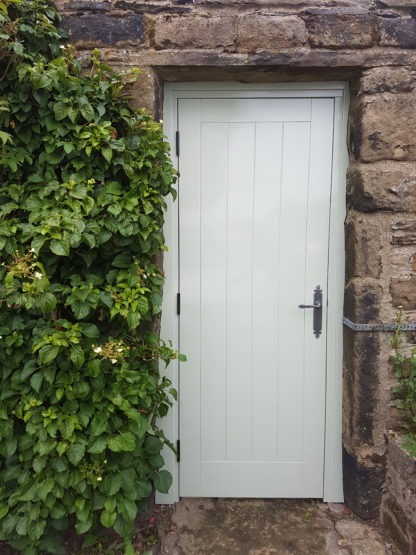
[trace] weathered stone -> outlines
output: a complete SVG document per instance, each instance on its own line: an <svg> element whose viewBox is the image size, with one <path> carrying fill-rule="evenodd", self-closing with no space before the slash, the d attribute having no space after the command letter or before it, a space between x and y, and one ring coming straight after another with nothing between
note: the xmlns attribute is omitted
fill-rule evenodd
<svg viewBox="0 0 416 555"><path fill-rule="evenodd" d="M346 262L346 280L356 277L369 277L378 278L381 274L381 265L383 246L381 239L381 234L380 225L377 218L359 213L353 213L348 216L345 229L346 241L346 250L348 254Z"/></svg>
<svg viewBox="0 0 416 555"><path fill-rule="evenodd" d="M416 20L412 18L383 18L380 23L381 33L380 44L383 46L398 46L404 48L416 48Z"/></svg>
<svg viewBox="0 0 416 555"><path fill-rule="evenodd" d="M416 458L409 455L402 447L400 441L390 434L389 439L387 462L387 472L385 488L381 508L381 520L388 535L403 553L415 553L416 547Z"/></svg>
<svg viewBox="0 0 416 555"><path fill-rule="evenodd" d="M371 531L371 528L354 520L340 520L335 523L335 527L338 533L344 538L352 542L353 540L368 538Z"/></svg>
<svg viewBox="0 0 416 555"><path fill-rule="evenodd" d="M385 531L387 535L394 543L400 550L400 552L405 554L412 553L411 546L406 536L406 532L401 530L393 516L389 512L386 507L382 505L381 514L381 522Z"/></svg>
<svg viewBox="0 0 416 555"><path fill-rule="evenodd" d="M365 96L362 107L362 142L360 150L361 159L368 162L386 159L401 160L416 160L416 136L415 132L416 122L415 97L410 93L404 93L394 94L386 93L381 95Z"/></svg>
<svg viewBox="0 0 416 555"><path fill-rule="evenodd" d="M400 220L395 222L392 226L392 231L391 244L395 246L407 246L411 245L416 247L416 221L406 221Z"/></svg>
<svg viewBox="0 0 416 555"><path fill-rule="evenodd" d="M378 67L365 71L361 79L361 85L359 93L374 94L384 92L412 92L416 86L416 78L415 71L407 67L400 66L398 67Z"/></svg>
<svg viewBox="0 0 416 555"><path fill-rule="evenodd" d="M385 477L385 469L384 464L371 464L367 465L360 461L356 454L349 453L344 447L343 455L344 490L346 501L351 510L362 518L378 518L379 510L382 492L382 487Z"/></svg>
<svg viewBox="0 0 416 555"><path fill-rule="evenodd" d="M133 107L141 108L145 109L157 117L158 106L157 105L158 98L157 97L157 80L154 74L151 70L142 70L142 72L138 77L136 81L126 87L125 91L131 98Z"/></svg>
<svg viewBox="0 0 416 555"><path fill-rule="evenodd" d="M392 298L392 303L394 307L402 306L406 310L416 310L416 278L411 278L409 279L393 279L391 282L390 290Z"/></svg>
<svg viewBox="0 0 416 555"><path fill-rule="evenodd" d="M345 314L349 319L355 322L368 323L377 323L379 319L381 301L382 297L382 289L378 280L369 278L364 279L352 279L347 285L345 292L345 303L344 301ZM346 254L348 259L349 253Z"/></svg>
<svg viewBox="0 0 416 555"><path fill-rule="evenodd" d="M204 49L231 48L235 46L237 31L237 17L173 17L167 16L162 18L158 18L152 22L154 29L153 45L157 49L185 48L192 49Z"/></svg>
<svg viewBox="0 0 416 555"><path fill-rule="evenodd" d="M72 42L76 42L81 45L92 47L108 44L137 43L142 43L144 36L144 23L143 16L136 14L117 17L96 13L98 14L80 15L64 15L62 18L62 25L69 33L69 38Z"/></svg>
<svg viewBox="0 0 416 555"><path fill-rule="evenodd" d="M352 14L346 13L338 14L329 12L318 15L313 15L306 20L307 29L309 34L309 40L312 47L319 48L366 48L376 44L378 36L376 20L373 16L366 14Z"/></svg>
<svg viewBox="0 0 416 555"><path fill-rule="evenodd" d="M347 509L346 505L343 503L329 503L328 502L327 507L331 513L333 513L337 515L342 515Z"/></svg>
<svg viewBox="0 0 416 555"><path fill-rule="evenodd" d="M347 202L353 208L360 211L369 212L384 210L397 212L416 211L416 164L398 162L384 161L371 164L358 164L350 165L347 177Z"/></svg>
<svg viewBox="0 0 416 555"><path fill-rule="evenodd" d="M341 539L337 542L339 547L343 548L347 548L351 546L351 542L345 539Z"/></svg>
<svg viewBox="0 0 416 555"><path fill-rule="evenodd" d="M147 14L170 13L177 15L188 13L192 11L193 2L185 0L181 2L177 2L173 5L169 2L165 2L161 3L157 2L150 2L147 0L137 1L139 0L120 0L113 2L113 7L117 10L126 10L133 12L141 13L146 12Z"/></svg>
<svg viewBox="0 0 416 555"><path fill-rule="evenodd" d="M374 445L373 433L374 429L374 421L378 403L380 334L368 332L364 334L358 334L348 329L344 329L344 378L343 383L344 387L343 420L343 432L344 444L352 450L357 448L362 444Z"/></svg>
<svg viewBox="0 0 416 555"><path fill-rule="evenodd" d="M307 41L307 35L304 22L299 17L293 16L269 16L254 14L248 14L240 17L238 21L238 50L244 52L253 52L257 50L277 50L304 46Z"/></svg>
<svg viewBox="0 0 416 555"><path fill-rule="evenodd" d="M71 0L71 2L66 2L63 7L68 10L80 12L90 12L111 11L111 1L91 0Z"/></svg>
<svg viewBox="0 0 416 555"><path fill-rule="evenodd" d="M385 7L398 8L412 8L416 5L414 0L378 0L378 3L381 8Z"/></svg>
<svg viewBox="0 0 416 555"><path fill-rule="evenodd" d="M387 551L383 545L378 541L371 538L359 540L352 542L352 555L387 555Z"/></svg>

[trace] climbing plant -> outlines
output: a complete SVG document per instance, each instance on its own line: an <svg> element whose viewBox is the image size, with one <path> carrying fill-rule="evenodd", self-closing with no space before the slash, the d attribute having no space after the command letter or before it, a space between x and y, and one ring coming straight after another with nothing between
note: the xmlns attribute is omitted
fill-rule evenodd
<svg viewBox="0 0 416 555"><path fill-rule="evenodd" d="M44 552L63 553L62 532L72 526L91 546L99 526L111 527L123 538L125 554L134 553L130 540L135 518L154 487L166 493L172 481L160 453L166 441L155 420L165 415L176 394L167 378L158 375L159 359L167 362L178 355L154 334L145 332L146 324L160 312L163 274L155 262L155 255L165 246L161 230L166 195L174 193L175 174L160 125L142 111L132 108L123 92L126 83L134 79L137 73L119 74L101 62L99 52L94 51L89 68L81 68L72 46L62 46L56 11L43 0L0 0L0 404L0 539L27 555Z"/></svg>
<svg viewBox="0 0 416 555"><path fill-rule="evenodd" d="M416 456L416 346L409 346L406 341L403 326L403 307L397 309L396 321L397 327L393 334L391 343L395 353L391 359L397 384L392 388L396 398L396 406L400 411L402 418L402 425L405 431L405 445L412 455Z"/></svg>

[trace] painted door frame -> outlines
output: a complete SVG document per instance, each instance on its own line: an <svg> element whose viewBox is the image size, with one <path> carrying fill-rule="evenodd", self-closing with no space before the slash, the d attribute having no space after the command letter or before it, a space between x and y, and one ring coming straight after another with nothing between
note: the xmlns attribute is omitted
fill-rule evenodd
<svg viewBox="0 0 416 555"><path fill-rule="evenodd" d="M347 124L349 104L349 83L341 82L294 83L243 84L234 82L191 82L187 83L166 83L164 98L164 131L171 145L173 163L177 169L180 162L176 154L176 133L178 126L178 100L184 98L285 98L313 97L334 99L334 126L333 165L331 191L329 253L328 276L328 299L334 300L328 304L327 317L327 353L324 482L324 502L343 502L342 467L342 329L345 257L344 226L346 207L346 174L348 162L347 141ZM161 337L172 341L176 348L179 344L179 321L176 304L179 290L178 231L179 203L169 199L164 228L165 239L169 250L164 254L164 271L167 277L163 295ZM156 503L171 504L179 501L179 486L178 463L171 449L165 448L163 454L166 466L173 476L173 483L168 494L156 494ZM165 419L160 423L170 441L175 444L179 436L179 406L176 402ZM173 360L167 369L161 368L161 372L169 377L174 387L178 389L179 381L179 363Z"/></svg>

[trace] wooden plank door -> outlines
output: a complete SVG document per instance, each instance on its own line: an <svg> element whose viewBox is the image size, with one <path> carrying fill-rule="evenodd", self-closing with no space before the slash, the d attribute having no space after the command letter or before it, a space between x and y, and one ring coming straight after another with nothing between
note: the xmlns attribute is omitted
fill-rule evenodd
<svg viewBox="0 0 416 555"><path fill-rule="evenodd" d="M325 423L326 321L329 221L333 136L334 100L326 98L228 98L194 99L179 99L178 116L181 146L179 193L179 275L181 299L180 330L180 350L188 356L188 362L181 364L179 400L181 453L179 490L181 496L248 497L322 497ZM313 332L313 309L300 309L298 305L312 303L314 289L319 285L323 291L322 332L318 339Z"/></svg>

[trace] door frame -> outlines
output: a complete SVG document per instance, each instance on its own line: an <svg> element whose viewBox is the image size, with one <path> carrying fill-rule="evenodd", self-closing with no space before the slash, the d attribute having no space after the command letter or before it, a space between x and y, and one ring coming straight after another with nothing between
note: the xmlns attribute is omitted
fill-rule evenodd
<svg viewBox="0 0 416 555"><path fill-rule="evenodd" d="M346 212L346 174L348 163L347 140L347 126L349 103L349 83L337 82L244 84L235 82L185 82L181 83L166 83L164 92L163 123L164 131L171 146L172 160L175 168L179 170L179 159L176 153L176 133L178 126L178 100L185 98L313 98L334 98L334 133L331 193L328 280L328 298L335 300L327 306L327 345L324 480L324 491L323 500L327 502L343 502L342 465L342 370L343 354L342 343L343 331L342 327L345 259L344 224ZM179 202L168 198L164 229L165 240L168 249L164 254L164 270L166 277L163 294L161 325L161 338L172 341L176 348L179 344L179 317L177 313L177 297L179 282L178 231ZM168 494L156 493L156 503L171 504L179 501L179 464L173 451L165 446L162 454L165 460L165 468L172 474L173 482ZM175 445L179 436L179 400L160 423L167 438ZM168 376L174 388L179 389L179 363L174 359L166 370L161 364L161 374Z"/></svg>

